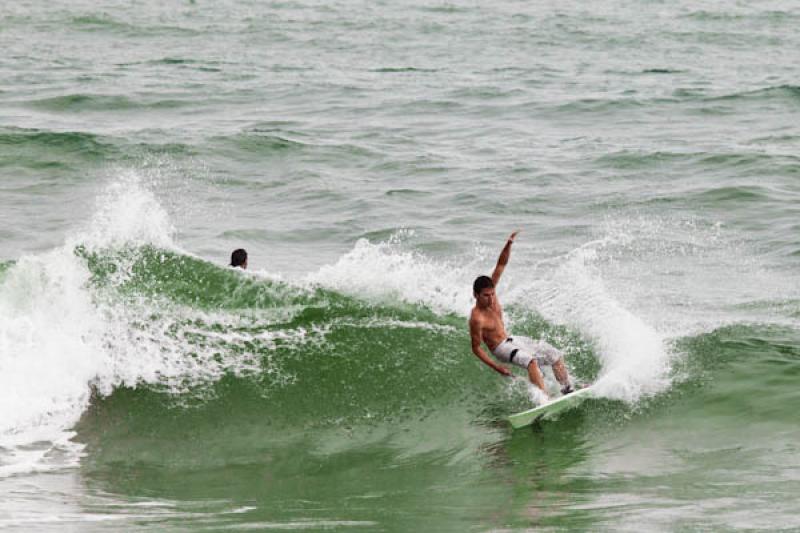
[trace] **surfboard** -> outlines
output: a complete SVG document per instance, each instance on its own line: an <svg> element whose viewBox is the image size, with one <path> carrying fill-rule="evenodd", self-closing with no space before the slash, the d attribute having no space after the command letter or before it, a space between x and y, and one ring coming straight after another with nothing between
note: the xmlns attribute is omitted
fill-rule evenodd
<svg viewBox="0 0 800 533"><path fill-rule="evenodd" d="M511 415L508 419L514 429L516 429L527 426L541 419L550 418L558 413L562 412L580 405L584 400L592 396L593 392L592 387L586 387L570 394L559 397L547 403L528 410Z"/></svg>

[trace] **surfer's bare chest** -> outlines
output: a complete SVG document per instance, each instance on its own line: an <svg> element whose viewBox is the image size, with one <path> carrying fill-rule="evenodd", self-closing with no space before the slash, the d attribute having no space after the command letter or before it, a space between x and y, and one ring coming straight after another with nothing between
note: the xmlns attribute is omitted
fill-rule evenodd
<svg viewBox="0 0 800 533"><path fill-rule="evenodd" d="M484 341L491 346L495 345L505 338L505 331L503 319L502 307L498 305L485 309L477 310L477 316L482 337Z"/></svg>

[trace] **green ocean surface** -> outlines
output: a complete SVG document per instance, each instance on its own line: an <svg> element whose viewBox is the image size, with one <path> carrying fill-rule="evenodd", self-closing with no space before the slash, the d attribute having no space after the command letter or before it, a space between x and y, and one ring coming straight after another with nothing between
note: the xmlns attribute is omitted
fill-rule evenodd
<svg viewBox="0 0 800 533"><path fill-rule="evenodd" d="M178 531L279 530L433 531L617 531L796 530L800 528L800 391L800 108L798 4L791 2L464 2L173 1L17 2L0 7L0 430L0 528L11 531ZM521 229L499 291L511 333L545 339L562 350L575 380L596 383L598 396L546 423L513 432L505 418L532 405L532 392L523 380L503 380L472 356L466 322L473 278L491 270L508 233ZM250 252L247 272L227 267L230 251L241 246Z"/></svg>

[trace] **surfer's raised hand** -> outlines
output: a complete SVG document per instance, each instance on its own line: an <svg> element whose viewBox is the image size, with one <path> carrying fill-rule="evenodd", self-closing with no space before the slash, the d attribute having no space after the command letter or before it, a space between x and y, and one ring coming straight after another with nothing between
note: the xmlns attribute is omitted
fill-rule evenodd
<svg viewBox="0 0 800 533"><path fill-rule="evenodd" d="M491 278L494 285L497 286L500 278L509 259L511 246L520 230L516 229L509 237L500 255L496 266L492 274Z"/></svg>

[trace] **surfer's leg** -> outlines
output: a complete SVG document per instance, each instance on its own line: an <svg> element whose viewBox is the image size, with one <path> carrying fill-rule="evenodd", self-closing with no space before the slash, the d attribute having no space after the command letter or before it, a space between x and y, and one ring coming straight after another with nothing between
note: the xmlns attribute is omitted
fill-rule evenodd
<svg viewBox="0 0 800 533"><path fill-rule="evenodd" d="M566 386L570 383L568 371L567 370L562 357L557 360L552 366L554 374L557 380L562 386Z"/></svg>
<svg viewBox="0 0 800 533"><path fill-rule="evenodd" d="M530 381L545 393L545 386L543 376L535 361L531 361L527 368Z"/></svg>
<svg viewBox="0 0 800 533"><path fill-rule="evenodd" d="M551 365L554 375L556 379L562 387L562 391L570 388L570 381L569 374L565 365L563 353L545 341L539 340L536 345L535 353L538 361L544 364Z"/></svg>

